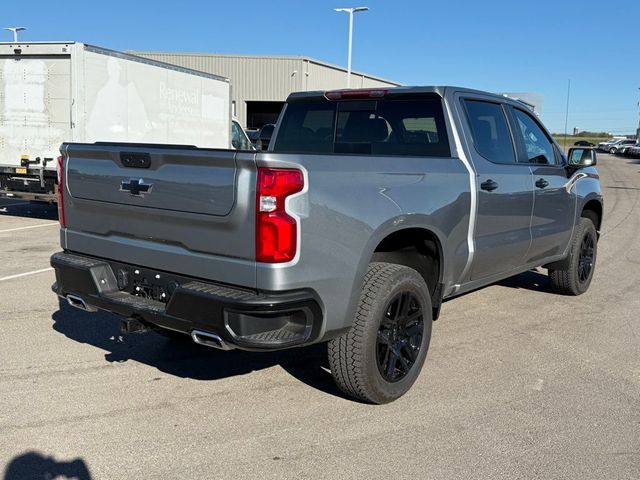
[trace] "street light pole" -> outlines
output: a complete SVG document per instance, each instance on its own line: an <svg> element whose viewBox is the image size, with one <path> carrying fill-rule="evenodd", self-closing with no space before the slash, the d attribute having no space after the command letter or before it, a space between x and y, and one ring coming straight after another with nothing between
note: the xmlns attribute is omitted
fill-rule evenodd
<svg viewBox="0 0 640 480"><path fill-rule="evenodd" d="M636 136L636 143L640 143L640 119L639 117L638 129L637 127ZM640 116L640 102L638 102L639 114ZM638 87L638 90L640 90L640 87Z"/></svg>
<svg viewBox="0 0 640 480"><path fill-rule="evenodd" d="M17 43L18 41L18 32L26 30L26 28L24 27L10 27L4 29L13 32L13 39L14 43Z"/></svg>
<svg viewBox="0 0 640 480"><path fill-rule="evenodd" d="M351 8L339 8L333 9L337 12L344 12L349 13L349 24L348 47L348 56L347 79L347 88L350 88L352 65L352 49L353 27L353 17L354 13L359 12L367 11L370 9L367 7L353 7Z"/></svg>

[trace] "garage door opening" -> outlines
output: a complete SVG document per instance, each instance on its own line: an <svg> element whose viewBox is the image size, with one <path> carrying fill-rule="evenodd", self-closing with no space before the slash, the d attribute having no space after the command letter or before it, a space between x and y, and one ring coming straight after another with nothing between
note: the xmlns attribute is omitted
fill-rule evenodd
<svg viewBox="0 0 640 480"><path fill-rule="evenodd" d="M279 115L285 102L265 101L246 101L247 111L247 123L246 127L249 129L258 129L266 124L272 123L276 123Z"/></svg>

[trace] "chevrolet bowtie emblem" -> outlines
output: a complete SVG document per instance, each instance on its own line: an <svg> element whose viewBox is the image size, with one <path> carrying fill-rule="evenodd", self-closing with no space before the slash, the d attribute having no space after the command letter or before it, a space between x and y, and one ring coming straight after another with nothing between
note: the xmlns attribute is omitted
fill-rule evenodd
<svg viewBox="0 0 640 480"><path fill-rule="evenodd" d="M129 192L132 196L143 197L145 193L150 193L152 188L152 183L145 183L141 177L140 179L131 179L127 181L122 181L120 191Z"/></svg>

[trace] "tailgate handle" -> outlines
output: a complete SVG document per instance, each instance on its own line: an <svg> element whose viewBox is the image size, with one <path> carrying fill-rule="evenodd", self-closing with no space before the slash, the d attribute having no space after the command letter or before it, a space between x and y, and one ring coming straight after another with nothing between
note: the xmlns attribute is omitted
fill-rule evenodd
<svg viewBox="0 0 640 480"><path fill-rule="evenodd" d="M151 159L149 153L129 152L120 152L120 159L124 167L135 168L149 168L151 164Z"/></svg>

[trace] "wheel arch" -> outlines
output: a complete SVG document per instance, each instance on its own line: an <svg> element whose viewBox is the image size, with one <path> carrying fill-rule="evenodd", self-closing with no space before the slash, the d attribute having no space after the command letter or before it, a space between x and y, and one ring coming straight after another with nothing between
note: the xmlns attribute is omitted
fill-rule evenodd
<svg viewBox="0 0 640 480"><path fill-rule="evenodd" d="M597 232L599 233L601 228L602 223L603 211L603 207L602 203L597 199L593 198L585 202L581 210L580 217L590 218L594 223Z"/></svg>
<svg viewBox="0 0 640 480"><path fill-rule="evenodd" d="M384 262L404 265L414 269L422 276L428 286L433 308L433 320L437 319L442 301L444 285L445 263L446 254L441 235L437 230L427 227L414 225L386 232L378 236L372 244L369 254L365 256L366 260L366 267L371 262Z"/></svg>

